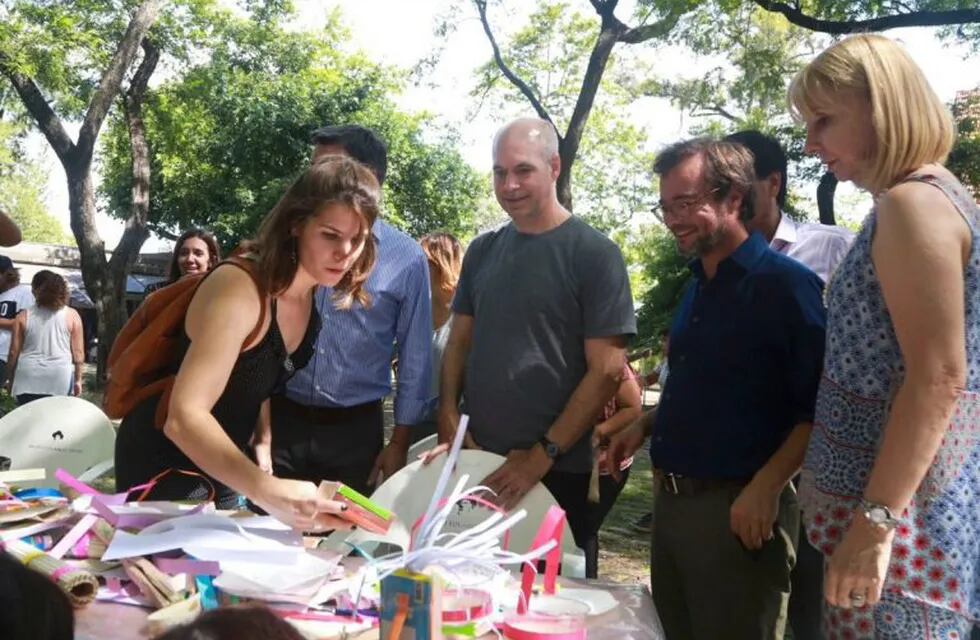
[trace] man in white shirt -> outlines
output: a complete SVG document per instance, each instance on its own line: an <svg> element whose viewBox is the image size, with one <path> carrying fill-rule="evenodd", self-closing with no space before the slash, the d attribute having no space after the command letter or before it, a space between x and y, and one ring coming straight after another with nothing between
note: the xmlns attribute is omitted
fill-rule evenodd
<svg viewBox="0 0 980 640"><path fill-rule="evenodd" d="M12 339L12 333L17 312L35 305L35 300L30 286L20 284L20 273L9 257L0 255L0 385L6 384L6 367Z"/></svg>
<svg viewBox="0 0 980 640"><path fill-rule="evenodd" d="M789 256L811 269L826 285L849 249L854 237L853 233L841 227L821 224L796 222L782 211L786 197L787 157L779 141L756 130L744 130L728 136L726 140L743 145L753 154L756 177L755 190L755 214L748 224L749 232L759 232L769 243L771 249ZM820 616L823 587L823 556L808 543L802 526L797 553L797 564L791 575L791 592L788 615L789 625L796 640L816 640L820 638Z"/></svg>
<svg viewBox="0 0 980 640"><path fill-rule="evenodd" d="M784 150L776 139L754 130L746 130L728 136L726 140L743 145L753 153L757 179L756 184L755 214L749 224L749 231L761 233L775 251L782 253L802 263L816 273L826 284L847 252L854 237L853 233L843 227L812 223L796 222L783 212L786 196L787 159Z"/></svg>

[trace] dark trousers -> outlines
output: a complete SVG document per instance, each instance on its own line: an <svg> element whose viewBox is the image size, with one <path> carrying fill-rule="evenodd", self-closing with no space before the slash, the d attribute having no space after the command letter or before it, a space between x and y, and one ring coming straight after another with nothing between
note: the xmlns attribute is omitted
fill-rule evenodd
<svg viewBox="0 0 980 640"><path fill-rule="evenodd" d="M16 401L18 406L22 406L28 403L38 400L42 398L51 397L51 394L20 394L16 396Z"/></svg>
<svg viewBox="0 0 980 640"><path fill-rule="evenodd" d="M566 513L566 519L571 530L576 546L585 550L590 534L590 506L587 499L590 474L558 471L551 470L540 480L553 496L558 504Z"/></svg>
<svg viewBox="0 0 980 640"><path fill-rule="evenodd" d="M821 631L822 617L821 613L824 601L823 586L824 555L812 546L807 539L804 529L801 525L797 553L797 561L791 576L791 592L788 608L788 619L794 640L823 640Z"/></svg>
<svg viewBox="0 0 980 640"><path fill-rule="evenodd" d="M370 495L373 489L367 483L370 473L383 446L383 405L381 400L346 408L313 408L298 404L282 396L273 396L271 406L273 472L277 477L306 480L318 483L322 480L339 481L365 495Z"/></svg>
<svg viewBox="0 0 980 640"><path fill-rule="evenodd" d="M594 579L598 578L599 531L605 519L617 500L628 479L630 470L626 469L621 476L621 480L617 482L611 475L600 476L599 483L599 502L595 504L589 503L589 534L584 547L586 564L585 577L589 579Z"/></svg>
<svg viewBox="0 0 980 640"><path fill-rule="evenodd" d="M798 539L800 513L794 489L790 485L782 492L773 538L757 550L747 550L730 528L730 508L741 488L707 490L693 495L674 495L657 487L655 492L651 556L651 582L654 601L668 640L781 640L784 634L791 570L795 562L795 546Z"/></svg>

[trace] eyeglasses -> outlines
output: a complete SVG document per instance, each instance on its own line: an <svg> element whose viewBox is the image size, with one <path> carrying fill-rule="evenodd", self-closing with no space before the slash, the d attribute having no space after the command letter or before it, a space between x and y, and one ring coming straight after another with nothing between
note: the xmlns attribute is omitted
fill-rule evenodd
<svg viewBox="0 0 980 640"><path fill-rule="evenodd" d="M693 211L700 209L711 196L720 191L719 187L698 195L682 198L669 204L660 201L653 205L651 212L660 222L664 222L667 217L679 218L685 218Z"/></svg>

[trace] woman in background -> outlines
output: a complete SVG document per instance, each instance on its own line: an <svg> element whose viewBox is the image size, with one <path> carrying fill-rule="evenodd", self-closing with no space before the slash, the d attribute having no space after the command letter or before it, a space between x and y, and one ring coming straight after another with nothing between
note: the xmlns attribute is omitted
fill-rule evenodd
<svg viewBox="0 0 980 640"><path fill-rule="evenodd" d="M430 393L434 403L426 420L415 426L412 432L412 443L436 433L435 410L438 401L440 373L442 358L448 338L451 324L451 305L458 281L462 262L463 250L459 241L449 233L438 232L423 236L419 241L428 261L430 279L433 326L432 357L431 361L432 381Z"/></svg>
<svg viewBox="0 0 980 640"><path fill-rule="evenodd" d="M63 277L49 270L43 270L36 273L32 280L32 291L35 298L35 305L18 313L15 323L8 363L10 392L17 400L19 406L40 398L56 395L80 395L82 388L82 369L84 362L83 326L78 312L67 306L69 295L68 285Z"/></svg>
<svg viewBox="0 0 980 640"><path fill-rule="evenodd" d="M206 272L211 270L221 259L220 250L215 237L208 231L198 228L192 228L183 232L176 242L169 269L169 283L175 282L182 277Z"/></svg>
<svg viewBox="0 0 980 640"><path fill-rule="evenodd" d="M205 273L209 271L217 265L221 258L220 249L214 235L204 229L192 228L183 232L176 241L169 266L167 280L148 285L144 290L147 294L175 282L184 276Z"/></svg>
<svg viewBox="0 0 980 640"><path fill-rule="evenodd" d="M599 546L598 533L605 519L617 500L628 480L633 461L632 457L622 461L615 469L611 468L608 453L608 446L612 437L629 427L642 416L642 392L635 372L627 361L623 369L623 376L616 393L605 407L600 421L593 429L592 444L596 461L596 468L593 473L598 473L598 477L592 481L597 482L598 495L590 496L589 513L589 536L586 541L584 550L586 559L586 578L597 579Z"/></svg>

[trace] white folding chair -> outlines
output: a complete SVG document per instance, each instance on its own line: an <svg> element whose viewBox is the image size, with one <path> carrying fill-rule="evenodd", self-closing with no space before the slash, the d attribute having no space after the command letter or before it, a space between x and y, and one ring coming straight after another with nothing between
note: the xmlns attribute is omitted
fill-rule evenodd
<svg viewBox="0 0 980 640"><path fill-rule="evenodd" d="M11 469L45 468L46 480L18 483L26 487L55 485L54 473L59 467L84 480L90 480L112 468L114 453L115 430L111 422L98 406L88 401L72 396L54 396L36 400L20 407L0 418L0 455L11 459Z"/></svg>
<svg viewBox="0 0 980 640"><path fill-rule="evenodd" d="M417 460L409 464L386 481L372 494L371 500L395 513L396 520L386 536L379 536L361 529L351 532L336 531L327 538L326 547L339 551L349 551L352 544L367 552L373 552L381 542L406 547L410 539L412 526L423 514L434 491L437 479L444 465L446 456L442 456L430 465L424 466ZM516 507L527 511L527 516L510 530L510 549L519 553L527 552L549 507L556 504L555 497L539 482ZM463 450L448 485L453 488L463 474L470 475L466 487L473 487L505 462L504 457L485 451ZM584 577L584 553L576 547L571 531L566 522L562 537L562 574L571 577ZM444 530L450 532L462 530L481 522L488 514L482 506L463 506L451 515Z"/></svg>

